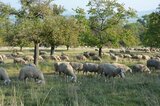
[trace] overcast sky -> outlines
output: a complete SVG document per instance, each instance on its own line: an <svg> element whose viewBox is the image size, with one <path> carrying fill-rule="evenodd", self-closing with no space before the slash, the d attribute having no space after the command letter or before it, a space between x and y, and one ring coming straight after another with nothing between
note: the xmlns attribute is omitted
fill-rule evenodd
<svg viewBox="0 0 160 106"><path fill-rule="evenodd" d="M160 5L160 0L118 0L119 1L117 2L124 3L126 8L129 7L131 7L138 11L142 11L155 10L158 6L159 3ZM69 11L72 11L72 8L80 7L85 8L87 7L85 7L88 1L89 0L54 0L56 4L58 4L64 6L65 9ZM2 2L9 4L13 7L18 8L16 9L20 8L19 1L20 0L0 0Z"/></svg>

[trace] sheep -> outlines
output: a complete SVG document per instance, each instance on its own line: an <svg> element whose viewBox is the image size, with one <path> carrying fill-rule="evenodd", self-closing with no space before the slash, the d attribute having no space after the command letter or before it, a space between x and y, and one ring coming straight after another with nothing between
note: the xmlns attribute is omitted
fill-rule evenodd
<svg viewBox="0 0 160 106"><path fill-rule="evenodd" d="M46 60L49 60L50 58L50 56L46 55L41 55L42 58Z"/></svg>
<svg viewBox="0 0 160 106"><path fill-rule="evenodd" d="M30 64L28 65L27 65L21 68L20 72L19 73L19 78L18 76L19 80L23 80L27 81L27 78L30 78L28 79L33 78L35 81L36 82L39 84L42 83L40 84L45 84L45 80L42 72L38 69L37 69L35 65Z"/></svg>
<svg viewBox="0 0 160 106"><path fill-rule="evenodd" d="M83 55L87 58L89 58L90 57L89 52L84 52Z"/></svg>
<svg viewBox="0 0 160 106"><path fill-rule="evenodd" d="M147 67L152 68L152 67L156 69L160 69L160 60L158 59L150 59L148 60L147 61Z"/></svg>
<svg viewBox="0 0 160 106"><path fill-rule="evenodd" d="M10 84L11 81L5 69L1 67L0 70L0 79L3 80L4 80L4 84L6 85Z"/></svg>
<svg viewBox="0 0 160 106"><path fill-rule="evenodd" d="M114 55L116 54L110 53L110 55L111 59L116 61L117 62L119 58L117 58L119 57Z"/></svg>
<svg viewBox="0 0 160 106"><path fill-rule="evenodd" d="M45 51L40 51L40 53L38 54L43 55L47 55L47 52Z"/></svg>
<svg viewBox="0 0 160 106"><path fill-rule="evenodd" d="M75 73L74 74L74 69L73 68L70 64L69 62L56 62L58 63L54 63L55 71L61 73L63 73L67 76L71 76L72 77L71 80L72 82L76 82L77 81L77 77Z"/></svg>
<svg viewBox="0 0 160 106"><path fill-rule="evenodd" d="M60 56L61 61L62 60L66 60L69 61L69 57L65 55L64 55Z"/></svg>
<svg viewBox="0 0 160 106"><path fill-rule="evenodd" d="M92 63L83 63L83 73L92 72L97 73L98 71L98 64Z"/></svg>
<svg viewBox="0 0 160 106"><path fill-rule="evenodd" d="M109 63L102 63L104 64L100 64L98 68L99 68L99 72L98 73L102 75L104 75L109 78L112 77L114 77L120 75L121 78L125 78L124 71L122 68L117 68L116 66Z"/></svg>
<svg viewBox="0 0 160 106"><path fill-rule="evenodd" d="M101 58L99 56L95 55L90 57L92 58L92 60L102 61L101 60Z"/></svg>
<svg viewBox="0 0 160 106"><path fill-rule="evenodd" d="M26 64L27 62L22 58L14 58L13 63Z"/></svg>
<svg viewBox="0 0 160 106"><path fill-rule="evenodd" d="M143 72L151 74L149 73L151 73L150 69L146 66L142 64L136 64L132 66L132 71L135 72Z"/></svg>
<svg viewBox="0 0 160 106"><path fill-rule="evenodd" d="M123 64L115 63L112 64L114 65L118 68L122 68L126 74L127 71L128 72L132 73L132 69L127 66Z"/></svg>
<svg viewBox="0 0 160 106"><path fill-rule="evenodd" d="M60 61L61 61L60 57L55 55L52 55L50 56L51 60Z"/></svg>
<svg viewBox="0 0 160 106"><path fill-rule="evenodd" d="M82 63L74 62L70 62L70 63L74 70L78 71L78 72L83 70L83 64Z"/></svg>
<svg viewBox="0 0 160 106"><path fill-rule="evenodd" d="M1 54L0 56L0 60L3 61L4 60Z"/></svg>
<svg viewBox="0 0 160 106"><path fill-rule="evenodd" d="M142 59L147 60L151 59L150 58L150 56L146 55L142 55Z"/></svg>
<svg viewBox="0 0 160 106"><path fill-rule="evenodd" d="M82 55L78 55L77 54L76 59L81 60L86 60L86 57Z"/></svg>
<svg viewBox="0 0 160 106"><path fill-rule="evenodd" d="M3 59L7 59L6 55L4 54L1 55Z"/></svg>
<svg viewBox="0 0 160 106"><path fill-rule="evenodd" d="M29 61L30 62L34 60L33 56L28 56L30 55L26 56L23 58L25 61Z"/></svg>
<svg viewBox="0 0 160 106"><path fill-rule="evenodd" d="M44 60L42 56L39 56L38 59L42 61Z"/></svg>

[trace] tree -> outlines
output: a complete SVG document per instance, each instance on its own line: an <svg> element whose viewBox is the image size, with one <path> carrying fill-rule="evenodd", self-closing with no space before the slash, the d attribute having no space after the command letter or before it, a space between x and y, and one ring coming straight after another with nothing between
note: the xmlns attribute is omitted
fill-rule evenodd
<svg viewBox="0 0 160 106"><path fill-rule="evenodd" d="M68 51L69 49L69 47L72 46L77 46L78 44L78 39L80 28L79 30L79 25L74 17L69 17L65 19L65 22L63 26L64 41L64 45L66 45L67 49Z"/></svg>
<svg viewBox="0 0 160 106"><path fill-rule="evenodd" d="M145 24L146 30L143 35L142 38L143 36L143 43L145 46L156 47L160 47L160 43L159 45L160 39L159 41L160 37L160 29L159 31L160 27L160 4L159 7L158 6L157 11L152 13L147 16L147 20L145 19L142 20L146 23Z"/></svg>
<svg viewBox="0 0 160 106"><path fill-rule="evenodd" d="M113 38L107 33L107 29L113 26L114 25L119 24L117 23L121 22L127 18L131 17L135 15L135 11L133 9L129 8L129 10L125 10L124 6L123 4L119 4L116 0L107 0L109 1L103 0L91 0L93 1L89 1L88 5L89 9L88 14L89 12L89 24L92 34L91 36L96 36L94 37L96 41L95 46L97 46L99 49L99 55L101 58L102 51L102 47L108 42L112 40L109 38Z"/></svg>
<svg viewBox="0 0 160 106"><path fill-rule="evenodd" d="M54 55L53 54L55 50L55 47L61 45L59 44L63 44L64 40L64 36L62 35L64 28L63 29L64 21L65 21L64 17L60 16L52 16L54 17L49 17L44 20L44 25L43 30L45 34L45 36L43 36L44 40L44 42L45 42L51 46L51 50L50 55Z"/></svg>
<svg viewBox="0 0 160 106"><path fill-rule="evenodd" d="M62 28L65 20L63 16L60 15L64 12L64 8L61 6L57 6L59 5L54 4L51 9L52 9L52 13L49 15L45 17L44 21L44 25L43 29L44 33L45 36L42 36L42 39L43 37L45 43L51 46L50 55L54 55L53 54L55 50L55 47L61 44L63 44L64 41L63 40L64 38L62 34L63 29Z"/></svg>
<svg viewBox="0 0 160 106"><path fill-rule="evenodd" d="M43 31L44 20L46 16L50 16L48 15L52 14L52 10L50 6L50 5L52 1L53 0L21 0L21 4L22 6L21 10L19 10L16 14L18 18L19 22L19 24L24 23L25 23L25 27L23 28L23 32L25 32L26 33L22 36L26 39L28 39L28 40L33 42L34 44L34 64L37 65L38 65L39 49L39 43L42 41L41 36L44 34Z"/></svg>
<svg viewBox="0 0 160 106"><path fill-rule="evenodd" d="M6 42L3 42L6 40L4 40L6 36L11 35L13 31L13 26L14 26L10 19L10 17L11 13L15 11L16 10L12 8L8 5L3 4L5 3L0 2L0 42L2 45Z"/></svg>

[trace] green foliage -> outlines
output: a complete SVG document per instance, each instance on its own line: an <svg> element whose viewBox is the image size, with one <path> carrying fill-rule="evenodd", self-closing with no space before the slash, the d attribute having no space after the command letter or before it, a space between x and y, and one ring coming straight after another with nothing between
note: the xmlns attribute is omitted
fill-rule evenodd
<svg viewBox="0 0 160 106"><path fill-rule="evenodd" d="M74 17L68 17L70 18L66 18L65 21L64 26L63 24L64 31L63 29L64 33L63 31L64 37L64 45L66 45L68 47L73 46L77 46L78 45L78 41L79 31L80 33L79 25Z"/></svg>
<svg viewBox="0 0 160 106"><path fill-rule="evenodd" d="M156 47L160 47L160 43L159 45L160 39L159 41L160 37L160 29L159 31L160 27L160 9L158 8L157 7L157 11L150 14L151 15L146 16L147 18L146 20L146 18L142 20L145 22L146 32L145 30L143 37L142 35L143 39L143 44L146 46Z"/></svg>

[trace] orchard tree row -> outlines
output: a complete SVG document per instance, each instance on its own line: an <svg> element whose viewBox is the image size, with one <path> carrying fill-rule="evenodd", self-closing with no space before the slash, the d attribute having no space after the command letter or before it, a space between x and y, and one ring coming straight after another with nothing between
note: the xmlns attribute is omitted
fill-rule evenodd
<svg viewBox="0 0 160 106"><path fill-rule="evenodd" d="M140 19L135 23L129 23L127 20L131 18L136 17L136 11L131 8L125 9L123 4L118 3L116 0L90 0L87 5L89 9L86 13L83 8L77 8L72 10L76 13L71 16L66 16L62 15L65 10L62 6L54 4L54 0L20 0L21 7L18 11L10 6L0 2L0 43L3 47L5 45L12 46L19 46L21 49L25 46L34 46L34 64L38 65L39 45L43 45L51 47L50 55L53 55L55 48L60 45L66 45L67 49L72 46L95 46L99 47L99 55L101 58L102 50L103 46L112 47L126 47L135 46L140 44L144 44L147 46L159 47L158 41L157 37L159 37L159 25L160 15L159 17L160 12L158 11L153 13Z"/></svg>

